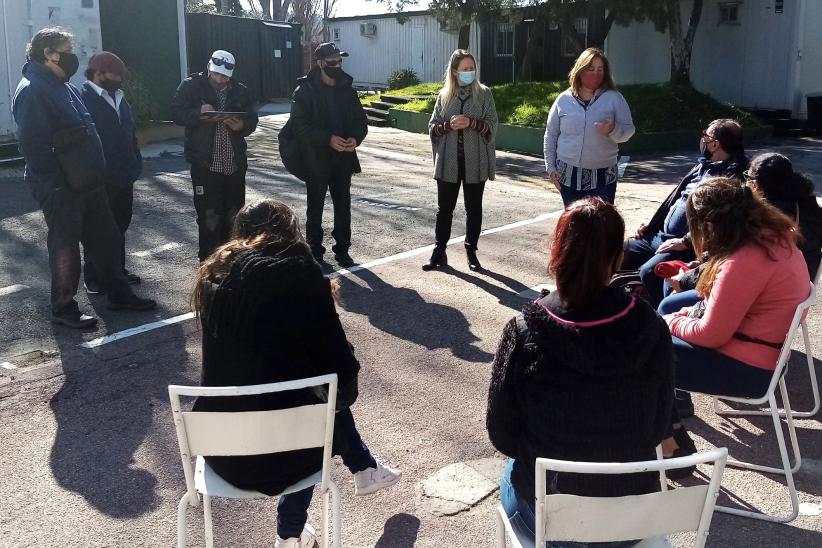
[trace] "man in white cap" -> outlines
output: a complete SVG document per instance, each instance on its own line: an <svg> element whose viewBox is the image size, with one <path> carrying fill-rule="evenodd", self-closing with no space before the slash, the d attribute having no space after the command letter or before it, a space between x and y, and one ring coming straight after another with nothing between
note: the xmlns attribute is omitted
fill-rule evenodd
<svg viewBox="0 0 822 548"><path fill-rule="evenodd" d="M245 180L247 161L245 138L255 131L258 120L252 95L246 86L232 78L236 60L231 53L218 49L210 57L206 71L190 75L179 86L172 101L172 114L174 122L185 127L185 158L191 165L191 174L199 234L199 260L204 261L219 246L228 241L234 218L245 202ZM232 116L217 114L222 112L238 113Z"/></svg>

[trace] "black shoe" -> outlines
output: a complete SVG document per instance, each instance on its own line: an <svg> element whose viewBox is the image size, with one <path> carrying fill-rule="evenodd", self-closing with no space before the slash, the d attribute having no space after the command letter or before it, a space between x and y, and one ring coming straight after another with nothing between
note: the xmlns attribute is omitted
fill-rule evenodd
<svg viewBox="0 0 822 548"><path fill-rule="evenodd" d="M136 285L140 284L142 280L141 280L140 276L137 275L129 272L130 271L124 270L124 274L126 278L129 285Z"/></svg>
<svg viewBox="0 0 822 548"><path fill-rule="evenodd" d="M675 396L675 406L680 418L688 418L694 416L694 405L690 393L688 392L677 390Z"/></svg>
<svg viewBox="0 0 822 548"><path fill-rule="evenodd" d="M342 251L340 252L335 252L334 258L338 265L345 267L349 267L355 265L356 263L347 251Z"/></svg>
<svg viewBox="0 0 822 548"><path fill-rule="evenodd" d="M422 270L427 271L431 271L448 264L447 255L445 249L435 248L428 262L422 266Z"/></svg>
<svg viewBox="0 0 822 548"><path fill-rule="evenodd" d="M91 295L95 295L104 294L105 292L97 281L86 280L84 283L84 288L86 289L87 293Z"/></svg>
<svg viewBox="0 0 822 548"><path fill-rule="evenodd" d="M134 294L121 301L111 301L110 299L106 307L111 310L117 310L124 309L141 311L142 310L148 310L156 308L156 302L151 299L142 298Z"/></svg>
<svg viewBox="0 0 822 548"><path fill-rule="evenodd" d="M316 262L321 263L325 262L324 261L323 257L325 250L325 249L321 247L312 247L311 250L313 256Z"/></svg>
<svg viewBox="0 0 822 548"><path fill-rule="evenodd" d="M79 310L75 309L58 313L52 313L50 319L53 324L58 324L77 329L81 329L93 327L98 323L97 318L83 314Z"/></svg>
<svg viewBox="0 0 822 548"><path fill-rule="evenodd" d="M476 253L476 249L466 247L466 253L468 261L469 269L472 271L479 271L483 269L477 257Z"/></svg>
<svg viewBox="0 0 822 548"><path fill-rule="evenodd" d="M688 434L684 427L673 429L673 437L678 446L670 458L684 457L696 453L697 451L695 444ZM696 465L686 467L671 469L666 471L666 477L673 479L681 479L691 476L696 470Z"/></svg>

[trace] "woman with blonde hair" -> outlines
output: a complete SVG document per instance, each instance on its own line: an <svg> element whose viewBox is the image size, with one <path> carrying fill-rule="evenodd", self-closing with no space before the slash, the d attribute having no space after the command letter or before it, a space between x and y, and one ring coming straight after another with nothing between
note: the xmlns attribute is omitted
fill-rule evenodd
<svg viewBox="0 0 822 548"><path fill-rule="evenodd" d="M618 175L617 160L619 143L624 143L632 137L635 131L629 106L623 97L616 89L608 61L603 52L596 48L588 48L580 54L569 74L569 88L557 97L549 112L544 139L544 159L549 178L561 195L565 206L585 196L598 196L610 203L614 202Z"/></svg>
<svg viewBox="0 0 822 548"><path fill-rule="evenodd" d="M470 270L476 271L482 269L476 254L478 241L482 225L482 197L486 181L495 179L495 136L498 119L492 94L488 88L480 83L475 57L467 51L458 49L451 55L444 77L444 86L439 94L428 126L433 148L434 171L438 192L437 196L438 206L435 233L436 246L429 261L423 265L423 270L432 270L447 264L446 246L450 237L453 215L461 184L466 210L466 229L465 246Z"/></svg>

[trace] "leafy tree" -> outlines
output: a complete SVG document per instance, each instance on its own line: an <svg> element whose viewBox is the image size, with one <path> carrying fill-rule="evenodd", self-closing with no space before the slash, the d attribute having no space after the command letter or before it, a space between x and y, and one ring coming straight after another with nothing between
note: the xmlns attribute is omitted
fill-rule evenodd
<svg viewBox="0 0 822 548"><path fill-rule="evenodd" d="M204 0L186 0L185 8L187 13L217 13L216 6L212 3L208 3Z"/></svg>

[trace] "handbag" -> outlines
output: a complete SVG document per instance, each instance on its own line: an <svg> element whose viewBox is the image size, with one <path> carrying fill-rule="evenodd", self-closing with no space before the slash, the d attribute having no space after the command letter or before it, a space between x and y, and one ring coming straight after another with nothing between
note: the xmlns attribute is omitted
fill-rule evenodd
<svg viewBox="0 0 822 548"><path fill-rule="evenodd" d="M81 192L92 190L104 184L104 175L95 163L89 161L90 156L90 148L93 148L92 137L86 127L81 125L56 131L53 136L52 141L53 149L59 165L68 186L72 191Z"/></svg>

